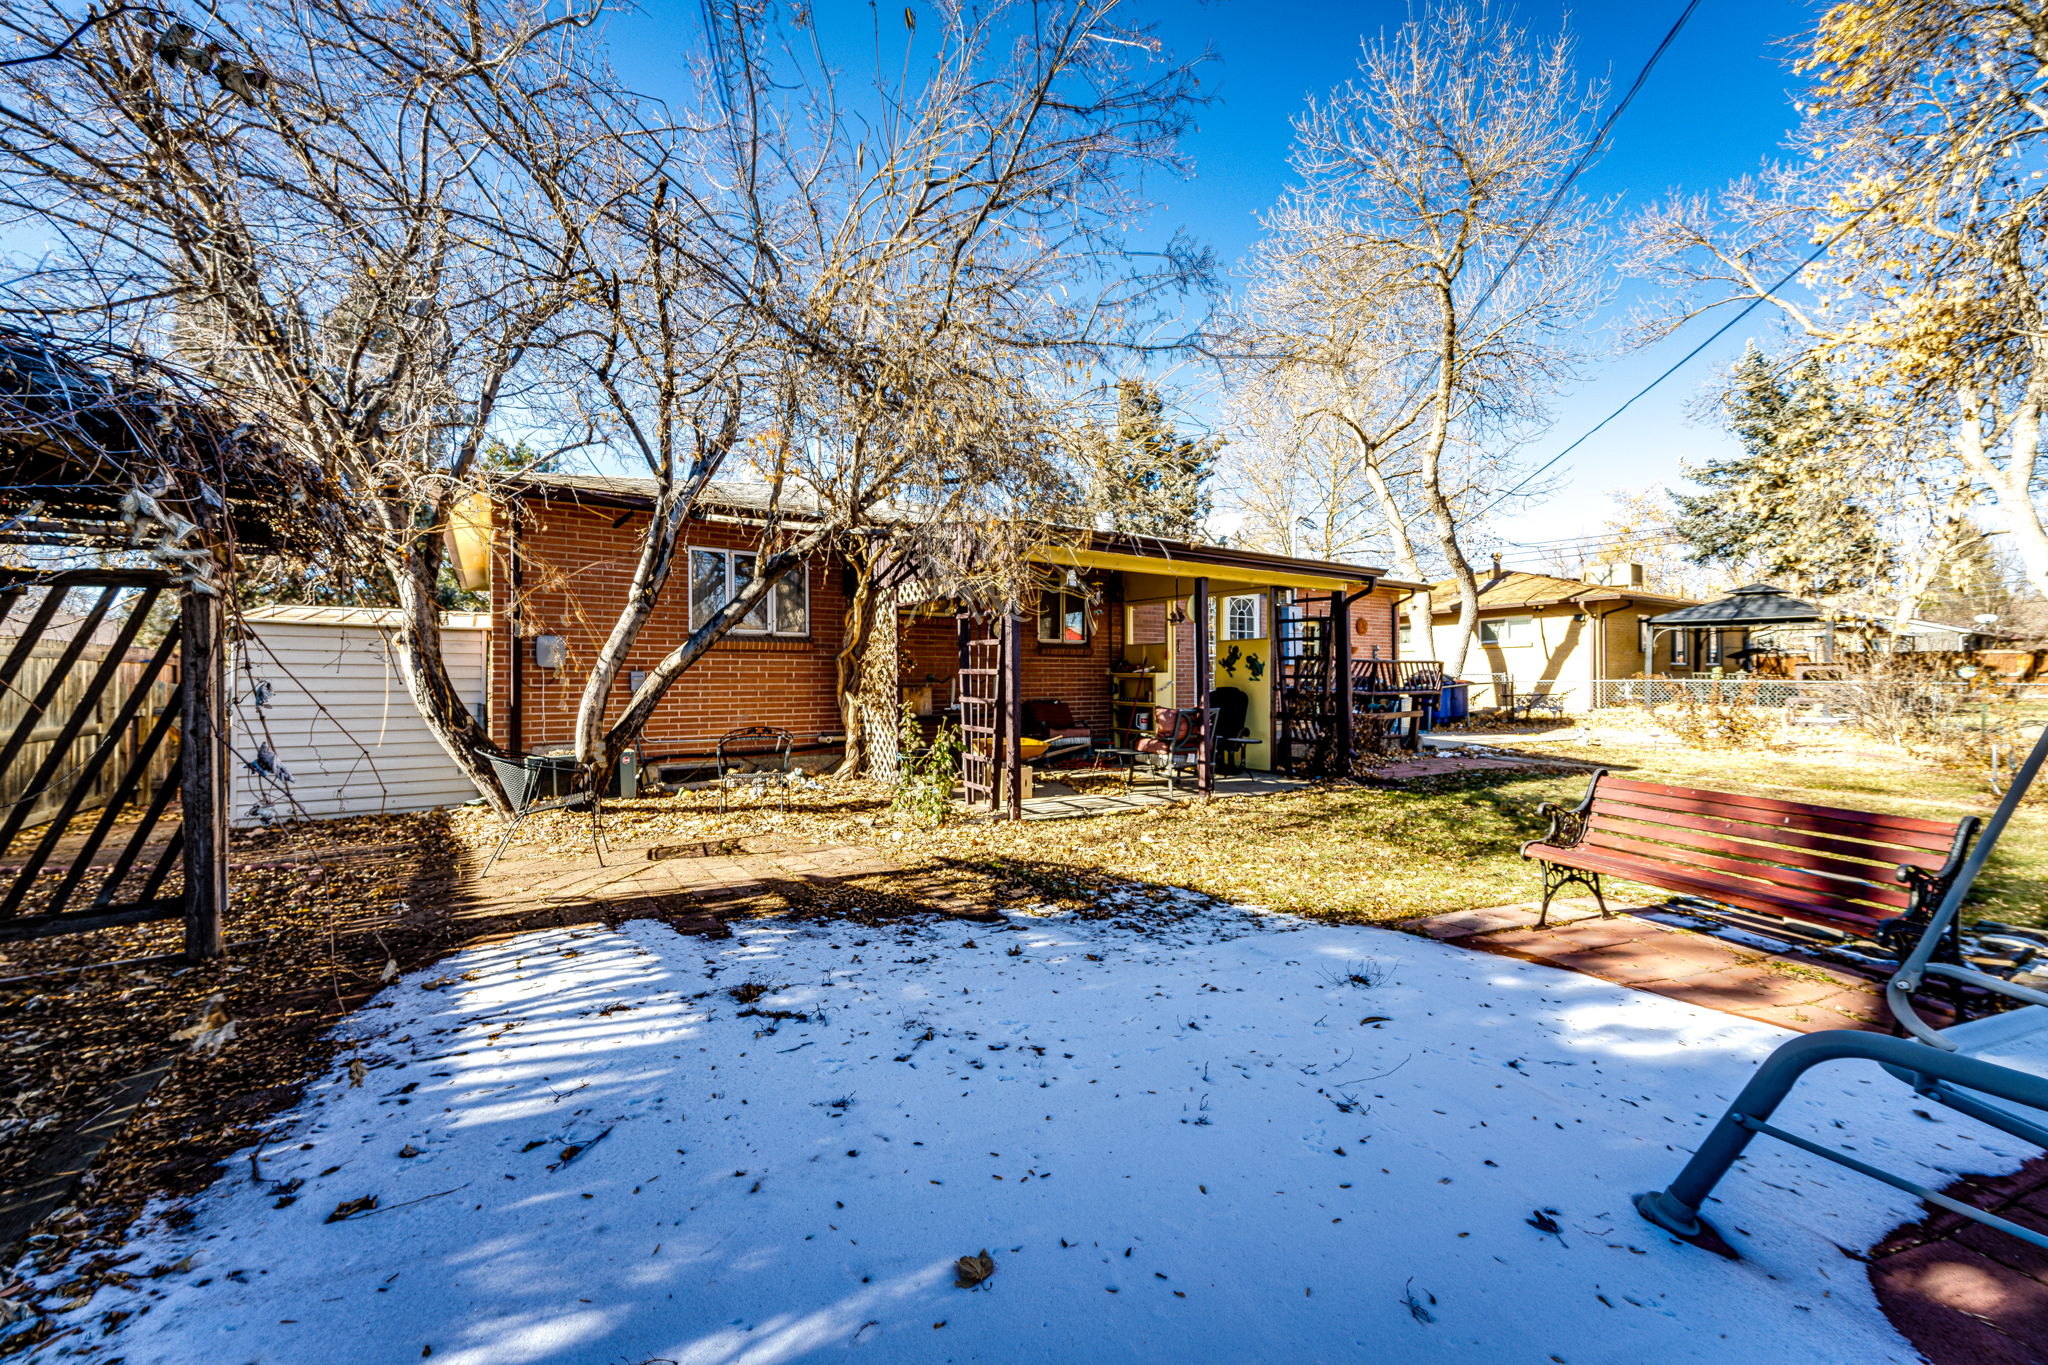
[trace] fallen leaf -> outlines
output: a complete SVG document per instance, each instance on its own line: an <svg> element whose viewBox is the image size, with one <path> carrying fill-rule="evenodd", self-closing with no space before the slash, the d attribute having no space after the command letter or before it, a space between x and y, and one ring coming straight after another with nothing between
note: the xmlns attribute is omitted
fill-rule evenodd
<svg viewBox="0 0 2048 1365"><path fill-rule="evenodd" d="M401 1158L412 1158L421 1155L421 1150L412 1144L408 1143L396 1154Z"/></svg>
<svg viewBox="0 0 2048 1365"><path fill-rule="evenodd" d="M337 1205L324 1221L330 1223L346 1220L376 1208L378 1201L376 1195L367 1195L357 1199L345 1201Z"/></svg>
<svg viewBox="0 0 2048 1365"><path fill-rule="evenodd" d="M956 1287L972 1289L980 1285L995 1273L996 1267L994 1260L984 1247L977 1255L960 1257L955 1262Z"/></svg>

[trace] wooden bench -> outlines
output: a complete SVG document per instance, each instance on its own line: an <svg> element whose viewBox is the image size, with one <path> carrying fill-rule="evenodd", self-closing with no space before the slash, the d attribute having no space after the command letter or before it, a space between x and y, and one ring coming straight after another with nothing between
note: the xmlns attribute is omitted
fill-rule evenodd
<svg viewBox="0 0 2048 1365"><path fill-rule="evenodd" d="M1542 925L1555 892L1572 882L1589 888L1607 915L1600 879L1609 876L1821 927L1903 951L1931 914L1961 865L1978 818L1944 821L1889 815L1619 778L1596 772L1583 801L1569 809L1548 803L1538 809L1552 821L1545 836L1522 847L1523 856L1543 864Z"/></svg>

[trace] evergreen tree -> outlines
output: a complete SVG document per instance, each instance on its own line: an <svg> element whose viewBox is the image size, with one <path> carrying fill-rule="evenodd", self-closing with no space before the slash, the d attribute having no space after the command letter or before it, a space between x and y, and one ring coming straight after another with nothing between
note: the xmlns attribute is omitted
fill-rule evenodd
<svg viewBox="0 0 2048 1365"><path fill-rule="evenodd" d="M1807 358L1781 381L1770 362L1752 346L1735 367L1725 401L1729 428L1744 447L1741 456L1682 467L1700 494L1672 492L1672 524L1694 563L1762 577L1797 595L1831 597L1878 587L1889 572L1891 554L1873 512L1856 499L1846 469L1856 418L1817 359Z"/></svg>
<svg viewBox="0 0 2048 1365"><path fill-rule="evenodd" d="M1216 437L1183 437L1165 418L1163 400L1156 386L1145 380L1123 380L1118 383L1118 419L1116 429L1097 442L1096 499L1106 530L1184 540L1201 540L1212 505L1206 485L1214 471L1223 440Z"/></svg>

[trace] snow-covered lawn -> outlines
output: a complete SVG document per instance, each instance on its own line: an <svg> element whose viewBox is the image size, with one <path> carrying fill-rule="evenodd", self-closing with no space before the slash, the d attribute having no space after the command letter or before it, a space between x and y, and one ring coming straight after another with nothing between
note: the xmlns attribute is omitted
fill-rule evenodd
<svg viewBox="0 0 2048 1365"><path fill-rule="evenodd" d="M1391 934L1215 909L1159 930L1054 918L889 928L760 921L725 942L682 937L656 922L528 934L397 981L349 1025L358 1047L263 1146L260 1185L240 1158L182 1227L141 1234L132 1289L108 1289L61 1324L85 1327L52 1351L99 1345L98 1359L237 1364L578 1362L746 1365L848 1355L882 1361L1253 1361L1874 1362L1917 1358L1880 1315L1854 1250L1915 1213L1905 1196L1765 1141L1723 1186L1716 1216L1745 1259L1735 1264L1657 1234L1631 1211L1630 1195L1664 1184L1779 1031L1574 975ZM1869 1068L1821 1072L1783 1119L1939 1186L1953 1172L2011 1170L2017 1145L1954 1117L1916 1118L1904 1090ZM988 1250L996 1271L979 1289L956 1287L956 1259Z"/></svg>

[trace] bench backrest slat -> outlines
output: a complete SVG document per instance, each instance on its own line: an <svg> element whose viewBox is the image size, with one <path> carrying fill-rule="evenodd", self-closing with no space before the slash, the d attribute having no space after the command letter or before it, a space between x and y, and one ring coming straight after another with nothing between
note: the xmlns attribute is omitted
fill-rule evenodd
<svg viewBox="0 0 2048 1365"><path fill-rule="evenodd" d="M1704 795L1728 805L1748 807L1763 812L1800 818L1844 819L1896 833L1913 833L1947 838L1953 835L1956 822L1875 812L1727 792L1683 787L1619 777L1610 774L1602 779L1601 788L1668 795Z"/></svg>
<svg viewBox="0 0 2048 1365"><path fill-rule="evenodd" d="M1754 875L1770 880L1777 869L1795 869L1830 877L1835 890L1905 908L1911 903L1911 890L1898 881L1894 864L1857 862L1823 853L1723 836L1670 825L1646 823L1625 817L1623 811L1596 811L1590 823L1591 829L1630 839L1657 841L1669 850L1666 855L1682 859L1694 850L1753 860Z"/></svg>
<svg viewBox="0 0 2048 1365"><path fill-rule="evenodd" d="M1791 889L1803 897L1875 917L1904 911L1912 903L1909 889L1895 886L1888 887L1863 879L1854 880L1796 868L1769 865L1698 849L1648 842L1598 828L1587 836L1586 845L1615 852L1636 859L1663 863L1679 869L1712 869L1768 886Z"/></svg>
<svg viewBox="0 0 2048 1365"><path fill-rule="evenodd" d="M1676 869L1657 872L1655 882L1661 889L1672 890L1735 906L1791 918L1838 925L1868 932L1898 916L1866 906L1844 906L1834 902L1822 903L1795 891L1728 879L1705 871L1691 872ZM1604 850L1574 850L1573 863L1624 877L1630 876L1633 859Z"/></svg>
<svg viewBox="0 0 2048 1365"><path fill-rule="evenodd" d="M1909 865L1936 872L1946 865L1948 855L1927 850L1749 822L1634 805L1624 800L1600 800L1595 808L1609 818L1633 820L1658 827L1693 830L1790 849L1810 850L1848 858Z"/></svg>
<svg viewBox="0 0 2048 1365"><path fill-rule="evenodd" d="M1720 792L1684 789L1603 777L1595 799L1619 801L1652 810L1667 810L1745 821L1764 827L1808 830L1885 845L1907 847L1946 854L1951 849L1956 824L1905 817L1882 816L1840 808L1802 805L1736 796Z"/></svg>

